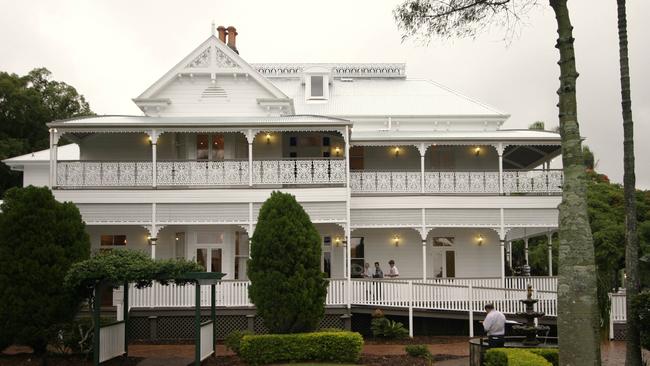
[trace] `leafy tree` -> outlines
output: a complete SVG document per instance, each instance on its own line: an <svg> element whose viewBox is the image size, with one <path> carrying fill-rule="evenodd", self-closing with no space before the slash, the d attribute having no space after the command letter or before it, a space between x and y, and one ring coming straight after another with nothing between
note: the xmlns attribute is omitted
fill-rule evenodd
<svg viewBox="0 0 650 366"><path fill-rule="evenodd" d="M248 264L248 276L252 282L249 288L249 297L256 306L258 312L271 332L278 333L295 333L315 330L323 316L327 285L320 267L321 251L321 237L307 214L292 195L274 191L262 206L251 245L251 258Z"/></svg>
<svg viewBox="0 0 650 366"><path fill-rule="evenodd" d="M48 340L51 336L52 328L55 324L71 320L75 315L80 302L78 297L64 289L63 283L65 275L73 263L88 258L90 253L90 241L85 229L85 225L76 206L69 202L61 203L55 200L49 189L30 186L25 188L13 188L6 192L5 199L0 208L0 282L0 324L2 336L0 340L0 348L15 342L30 345L38 355L45 353Z"/></svg>
<svg viewBox="0 0 650 366"><path fill-rule="evenodd" d="M627 279L626 284L626 362L626 366L640 366L642 362L640 347L640 333L637 308L634 304L634 299L640 292L640 283L638 270L639 264L639 243L637 233L635 173L635 167L633 119L631 105L631 93L628 54L626 9L626 0L617 0L620 71L624 141L624 187L625 209L625 227L626 253L625 258Z"/></svg>
<svg viewBox="0 0 650 366"><path fill-rule="evenodd" d="M545 125L544 121L537 121L533 123L527 127L531 130L545 130Z"/></svg>
<svg viewBox="0 0 650 366"><path fill-rule="evenodd" d="M50 80L51 73L46 68L37 68L22 76L0 72L0 160L38 150L49 148L49 138L48 129L45 123L55 120L93 114L84 97L77 92L75 88L63 82ZM0 163L0 197L8 188L19 186L21 182L20 173L11 171L4 163Z"/></svg>
<svg viewBox="0 0 650 366"><path fill-rule="evenodd" d="M557 26L557 38L556 47L559 51L560 85L557 92L559 96L559 123L562 146L562 158L564 175L563 198L559 208L559 229L560 233L558 273L558 331L560 346L560 361L562 365L600 365L599 320L597 298L597 284L593 240L588 220L586 196L586 181L577 113L576 84L578 75L575 59L573 30L567 5L568 0L548 0L555 15ZM513 22L520 20L520 15L536 4L536 0L406 0L393 11L404 37L418 36L431 37L473 36L495 24L513 30Z"/></svg>
<svg viewBox="0 0 650 366"><path fill-rule="evenodd" d="M592 171L594 170L596 166L595 157L593 153L587 145L583 145L583 159L585 167L588 171Z"/></svg>

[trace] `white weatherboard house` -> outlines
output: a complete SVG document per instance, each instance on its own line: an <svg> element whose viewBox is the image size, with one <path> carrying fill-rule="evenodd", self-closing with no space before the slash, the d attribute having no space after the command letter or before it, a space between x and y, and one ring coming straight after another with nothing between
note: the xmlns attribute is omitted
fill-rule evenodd
<svg viewBox="0 0 650 366"><path fill-rule="evenodd" d="M506 278L504 269L509 265L510 240L556 232L563 172L549 169L551 159L560 156L560 136L554 132L504 129L508 114L428 80L407 78L405 63L335 64L248 64L236 50L236 29L221 27L134 100L144 114L135 116L96 116L49 122L52 150L4 160L11 168L24 171L24 185L49 185L58 200L75 202L84 217L94 251L133 249L147 251L155 258L185 258L198 261L207 270L227 273L219 289L219 306L248 308L246 266L249 253L249 235L254 232L260 206L275 189L293 194L303 206L322 235L323 256L322 269L331 280L327 304L332 307L379 306L425 310L480 311L486 301L496 302L506 313L521 310L518 300L525 297L524 285L531 281L540 294L548 290L543 311L555 316L555 278ZM135 308L189 307L193 300L191 289L158 286L134 292L129 305ZM379 262L385 274L392 258L399 269L399 278L375 282L360 278L364 263ZM63 136L77 145L57 146ZM376 288L381 295L369 296Z"/></svg>

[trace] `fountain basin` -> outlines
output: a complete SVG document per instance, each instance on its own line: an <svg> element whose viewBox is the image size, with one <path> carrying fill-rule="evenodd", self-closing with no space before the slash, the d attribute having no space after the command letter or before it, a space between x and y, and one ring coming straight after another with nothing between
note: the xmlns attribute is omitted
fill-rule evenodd
<svg viewBox="0 0 650 366"><path fill-rule="evenodd" d="M505 344L503 348L518 348L522 349L531 348L547 348L556 349L558 348L557 339L556 337L537 337L541 343L536 345L526 345L523 343L527 337L524 336L505 336ZM489 348L487 337L480 338L474 338L469 340L470 361L469 366L482 366L485 353Z"/></svg>

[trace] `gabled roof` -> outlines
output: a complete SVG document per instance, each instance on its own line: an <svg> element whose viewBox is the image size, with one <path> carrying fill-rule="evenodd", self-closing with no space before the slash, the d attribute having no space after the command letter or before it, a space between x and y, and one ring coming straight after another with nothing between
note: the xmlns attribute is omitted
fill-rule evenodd
<svg viewBox="0 0 650 366"><path fill-rule="evenodd" d="M169 100L162 100L155 98L156 94L178 75L191 75L208 74L212 75L223 74L245 74L257 81L260 85L276 98L287 99L286 95L272 83L258 72L241 57L229 47L215 36L212 35L158 80L137 97L133 99L136 104L141 105L155 103L169 104Z"/></svg>

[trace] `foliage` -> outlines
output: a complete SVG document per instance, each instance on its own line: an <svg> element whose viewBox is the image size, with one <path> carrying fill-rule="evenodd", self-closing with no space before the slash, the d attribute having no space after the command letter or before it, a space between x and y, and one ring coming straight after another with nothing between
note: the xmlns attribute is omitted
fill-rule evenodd
<svg viewBox="0 0 650 366"><path fill-rule="evenodd" d="M641 346L646 349L650 349L650 291L644 291L639 294L634 301L634 305L637 309L639 317L638 321L641 334Z"/></svg>
<svg viewBox="0 0 650 366"><path fill-rule="evenodd" d="M239 330L231 332L225 339L224 342L225 346L231 350L236 354L240 355L240 347L242 338L249 335L253 335L256 333L246 330Z"/></svg>
<svg viewBox="0 0 650 366"><path fill-rule="evenodd" d="M255 365L284 362L318 361L341 362L356 362L360 357L363 339L359 333L353 332L315 332L313 333L285 334L255 335L247 335L242 338L240 350L240 355L248 364Z"/></svg>
<svg viewBox="0 0 650 366"><path fill-rule="evenodd" d="M170 282L182 285L191 282L183 276L189 272L200 272L204 269L197 263L181 259L173 259L153 260L143 252L132 250L114 250L109 252L101 253L91 258L73 265L65 277L65 286L81 296L87 298L92 298L95 285L102 284L108 286L118 286L126 282L133 283L139 288L150 286L155 280L163 284Z"/></svg>
<svg viewBox="0 0 650 366"><path fill-rule="evenodd" d="M543 357L554 366L558 366L559 364L559 353L558 349L550 348L537 348L535 349L528 349L528 351L539 355Z"/></svg>
<svg viewBox="0 0 650 366"><path fill-rule="evenodd" d="M394 321L387 318L382 314L379 316L373 316L371 323L371 329L373 336L378 337L389 339L398 339L405 338L408 334L408 330L404 328L403 324L399 322Z"/></svg>
<svg viewBox="0 0 650 366"><path fill-rule="evenodd" d="M596 166L595 157L593 153L590 148L586 145L584 145L582 150L583 152L583 159L585 167L588 171L592 171L594 170Z"/></svg>
<svg viewBox="0 0 650 366"><path fill-rule="evenodd" d="M46 68L37 68L22 76L0 72L0 160L38 150L49 148L49 135L46 123L55 120L93 114L84 97L78 93L74 87L60 81L48 80L51 74ZM4 163L0 163L0 197L9 188L20 185L21 181L19 173L12 171Z"/></svg>
<svg viewBox="0 0 650 366"><path fill-rule="evenodd" d="M528 129L533 130L545 130L545 122L543 121L537 121L529 125Z"/></svg>
<svg viewBox="0 0 650 366"><path fill-rule="evenodd" d="M327 285L320 268L321 252L321 240L318 232L303 209L292 195L274 191L261 208L257 224L251 245L251 259L248 264L248 276L251 281L249 296L268 329L274 333L295 333L315 330L324 314L324 303L326 295Z"/></svg>
<svg viewBox="0 0 650 366"><path fill-rule="evenodd" d="M32 346L37 353L43 353L48 340L52 339L52 325L69 321L75 316L80 303L80 298L64 289L64 277L69 268L76 262L86 259L90 254L90 242L77 206L69 202L61 203L56 200L49 189L30 186L25 188L13 188L6 192L5 199L0 208L0 295L0 322L3 335L0 343L11 343L15 342Z"/></svg>
<svg viewBox="0 0 650 366"><path fill-rule="evenodd" d="M89 357L93 351L93 340L94 332L93 319L89 317L83 317L64 324L55 326L56 332L56 337L51 341L50 345L60 354L80 354ZM101 317L100 321L101 326L116 321L112 318Z"/></svg>
<svg viewBox="0 0 650 366"><path fill-rule="evenodd" d="M405 352L409 355L413 357L422 358L429 360L431 360L434 358L426 345L407 345L405 348Z"/></svg>
<svg viewBox="0 0 650 366"><path fill-rule="evenodd" d="M550 366L554 365L544 357L531 349L503 348L491 348L485 354L484 366ZM559 351L555 350L555 354L557 355Z"/></svg>

